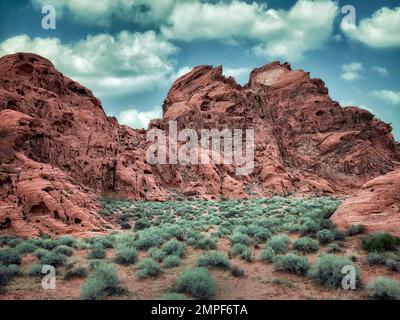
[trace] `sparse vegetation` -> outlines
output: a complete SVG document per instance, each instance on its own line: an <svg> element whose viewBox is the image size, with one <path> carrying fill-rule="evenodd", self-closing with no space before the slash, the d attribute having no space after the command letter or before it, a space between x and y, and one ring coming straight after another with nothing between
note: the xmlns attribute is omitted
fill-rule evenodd
<svg viewBox="0 0 400 320"><path fill-rule="evenodd" d="M159 276L162 272L160 265L152 259L150 258L146 258L139 262L137 266L138 270L137 275L139 278L154 277L155 277Z"/></svg>
<svg viewBox="0 0 400 320"><path fill-rule="evenodd" d="M361 244L362 247L365 251L370 252L377 252L394 251L400 244L400 238L394 236L388 233L380 232L367 236L362 239Z"/></svg>
<svg viewBox="0 0 400 320"><path fill-rule="evenodd" d="M313 239L307 237L303 237L298 239L294 242L293 247L294 249L302 252L307 253L315 252L319 250L319 245L317 241Z"/></svg>
<svg viewBox="0 0 400 320"><path fill-rule="evenodd" d="M286 235L280 235L271 237L268 242L268 246L276 252L274 253L281 254L286 253L286 252L289 248L291 242L289 237Z"/></svg>
<svg viewBox="0 0 400 320"><path fill-rule="evenodd" d="M182 273L178 278L175 285L175 291L182 293L187 293L193 296L193 297L205 300L209 299L213 297L216 291L216 286L215 282L211 276L210 272L205 268L196 268L187 270Z"/></svg>
<svg viewBox="0 0 400 320"><path fill-rule="evenodd" d="M230 265L229 261L226 255L220 252L214 251L210 251L205 253L199 258L198 262L198 266L201 267L208 267L206 268L215 267L225 269L229 269Z"/></svg>
<svg viewBox="0 0 400 320"><path fill-rule="evenodd" d="M288 253L290 254L277 256L274 262L275 269L278 271L284 271L297 274L302 276L306 275L310 267L310 265L307 259L307 258L293 254L294 253Z"/></svg>
<svg viewBox="0 0 400 320"><path fill-rule="evenodd" d="M400 283L396 281L389 278L383 277L377 277L369 282L366 287L369 296L374 299L387 300L400 300Z"/></svg>

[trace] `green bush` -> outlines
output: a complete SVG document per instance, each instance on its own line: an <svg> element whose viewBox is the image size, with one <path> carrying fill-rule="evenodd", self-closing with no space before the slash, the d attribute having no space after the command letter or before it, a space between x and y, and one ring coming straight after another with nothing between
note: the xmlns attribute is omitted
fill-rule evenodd
<svg viewBox="0 0 400 320"><path fill-rule="evenodd" d="M140 278L152 277L156 277L160 275L162 273L160 265L152 259L150 258L146 258L144 259L138 263L137 267L138 269L137 276Z"/></svg>
<svg viewBox="0 0 400 320"><path fill-rule="evenodd" d="M356 225L352 225L348 228L347 233L349 236L353 236L361 234L365 232L365 227L363 225L359 224L354 224Z"/></svg>
<svg viewBox="0 0 400 320"><path fill-rule="evenodd" d="M343 267L348 266L354 266L356 273L356 286L360 285L360 271L358 267L349 259L344 257L331 254L327 254L319 257L315 263L312 267L309 272L309 277L319 284L332 288L337 288L341 287L342 281L345 275L342 271Z"/></svg>
<svg viewBox="0 0 400 320"><path fill-rule="evenodd" d="M72 256L74 252L74 251L71 247L64 245L60 245L54 249L54 252L60 254L68 256Z"/></svg>
<svg viewBox="0 0 400 320"><path fill-rule="evenodd" d="M331 243L329 244L328 244L326 248L328 253L334 253L343 252L343 250L342 246L337 243Z"/></svg>
<svg viewBox="0 0 400 320"><path fill-rule="evenodd" d="M21 262L21 255L16 249L12 248L6 248L4 249L0 249L0 264L7 265L14 265L12 264L19 265Z"/></svg>
<svg viewBox="0 0 400 320"><path fill-rule="evenodd" d="M272 248L268 247L261 252L260 259L263 262L269 263L273 262L274 258L276 257L276 253Z"/></svg>
<svg viewBox="0 0 400 320"><path fill-rule="evenodd" d="M270 238L267 244L267 245L275 251L275 253L285 253L289 248L291 242L289 237L286 235L278 235Z"/></svg>
<svg viewBox="0 0 400 320"><path fill-rule="evenodd" d="M21 254L25 254L34 252L37 248L36 244L31 241L24 241L17 245L15 248L16 251Z"/></svg>
<svg viewBox="0 0 400 320"><path fill-rule="evenodd" d="M70 236L62 236L56 240L56 241L58 245L66 246L74 248L76 248L77 244L77 240Z"/></svg>
<svg viewBox="0 0 400 320"><path fill-rule="evenodd" d="M237 256L243 254L248 248L249 247L245 245L240 243L237 243L232 246L230 251L229 252L230 256Z"/></svg>
<svg viewBox="0 0 400 320"><path fill-rule="evenodd" d="M106 256L106 250L102 244L96 243L92 246L90 253L89 254L89 259L104 259Z"/></svg>
<svg viewBox="0 0 400 320"><path fill-rule="evenodd" d="M172 239L167 242L161 247L161 250L167 254L165 255L174 255L180 257L184 256L186 251L186 247L184 243L182 243L175 239Z"/></svg>
<svg viewBox="0 0 400 320"><path fill-rule="evenodd" d="M158 299L161 300L177 300L175 301L182 300L189 300L189 298L183 294L177 293L167 293L163 295Z"/></svg>
<svg viewBox="0 0 400 320"><path fill-rule="evenodd" d="M116 269L113 265L102 262L98 264L96 268L90 273L88 278L81 288L81 298L89 300L100 299L108 296L120 294L123 291L120 286L120 281L118 277Z"/></svg>
<svg viewBox="0 0 400 320"><path fill-rule="evenodd" d="M229 241L230 239L232 245L236 244L240 244L248 246L252 244L252 242L251 238L247 235L243 233L236 232L231 236L229 237Z"/></svg>
<svg viewBox="0 0 400 320"><path fill-rule="evenodd" d="M29 277L42 277L45 275L42 272L43 265L41 264L32 264L27 273Z"/></svg>
<svg viewBox="0 0 400 320"><path fill-rule="evenodd" d="M37 249L33 252L33 256L34 255L39 259L40 259L45 255L51 251L41 248L39 248Z"/></svg>
<svg viewBox="0 0 400 320"><path fill-rule="evenodd" d="M243 277L245 273L244 270L239 267L234 265L234 266L231 267L231 272L232 276L237 277Z"/></svg>
<svg viewBox="0 0 400 320"><path fill-rule="evenodd" d="M7 266L0 264L0 287L5 286L15 277L21 274L18 266L12 264Z"/></svg>
<svg viewBox="0 0 400 320"><path fill-rule="evenodd" d="M317 241L313 239L307 237L303 237L298 239L294 242L293 249L306 253L308 253L315 252L319 250L319 245Z"/></svg>
<svg viewBox="0 0 400 320"><path fill-rule="evenodd" d="M148 250L148 253L151 258L156 261L159 262L164 261L162 260L166 257L166 253L160 249L158 248L153 247Z"/></svg>
<svg viewBox="0 0 400 320"><path fill-rule="evenodd" d="M134 264L137 262L138 258L138 254L137 250L131 247L121 246L117 247L115 255L115 262L122 265L127 265Z"/></svg>
<svg viewBox="0 0 400 320"><path fill-rule="evenodd" d="M181 259L177 256L172 255L168 256L164 259L163 264L165 268L170 268L179 266L181 263Z"/></svg>
<svg viewBox="0 0 400 320"><path fill-rule="evenodd" d="M366 287L369 297L374 299L387 300L400 300L400 283L396 281L389 278L383 277L377 277L369 282Z"/></svg>
<svg viewBox="0 0 400 320"><path fill-rule="evenodd" d="M386 259L384 255L380 253L376 252L375 252L368 254L366 257L366 263L370 265L384 265L386 261Z"/></svg>
<svg viewBox="0 0 400 320"><path fill-rule="evenodd" d="M335 240L335 233L330 230L326 229L324 229L317 232L316 236L320 243L323 244L329 243Z"/></svg>
<svg viewBox="0 0 400 320"><path fill-rule="evenodd" d="M385 263L386 266L389 270L398 272L399 270L400 272L400 261L390 258L388 258Z"/></svg>
<svg viewBox="0 0 400 320"><path fill-rule="evenodd" d="M368 252L374 252L395 251L396 249L400 243L400 238L394 236L388 233L380 232L379 232L368 236L362 239L361 244L363 249Z"/></svg>
<svg viewBox="0 0 400 320"><path fill-rule="evenodd" d="M194 240L195 242L194 244L196 248L204 250L212 250L217 249L217 242L216 240L212 238L207 237L198 240Z"/></svg>
<svg viewBox="0 0 400 320"><path fill-rule="evenodd" d="M64 275L64 280L67 280L75 278L83 278L87 276L88 272L88 268L80 264L73 264L73 265L66 269L66 271Z"/></svg>
<svg viewBox="0 0 400 320"><path fill-rule="evenodd" d="M37 246L47 250L51 250L55 248L55 247L59 245L59 244L56 240L50 239L41 239L37 241Z"/></svg>
<svg viewBox="0 0 400 320"><path fill-rule="evenodd" d="M302 276L306 275L310 267L310 265L307 259L307 258L290 253L288 253L290 254L277 256L274 262L274 264L275 270L280 271L284 271L297 274Z"/></svg>
<svg viewBox="0 0 400 320"><path fill-rule="evenodd" d="M65 255L58 253L50 251L47 252L47 253L40 258L40 263L44 265L50 265L54 267L64 265L67 259L67 258Z"/></svg>
<svg viewBox="0 0 400 320"><path fill-rule="evenodd" d="M180 275L176 281L175 287L175 291L182 293L186 293L190 294L195 297L200 299L205 300L209 299L213 297L216 291L216 286L215 282L211 276L210 272L205 268L193 268L185 271Z"/></svg>
<svg viewBox="0 0 400 320"><path fill-rule="evenodd" d="M216 251L208 251L210 252L206 252L199 258L198 262L198 266L201 267L215 267L220 268L227 269L231 266L230 265L228 258L226 255L220 252Z"/></svg>

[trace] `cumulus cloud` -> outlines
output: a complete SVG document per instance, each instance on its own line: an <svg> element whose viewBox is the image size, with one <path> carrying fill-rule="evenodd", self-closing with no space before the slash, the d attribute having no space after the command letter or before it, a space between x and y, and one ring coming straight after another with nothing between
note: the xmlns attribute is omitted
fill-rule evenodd
<svg viewBox="0 0 400 320"><path fill-rule="evenodd" d="M318 48L331 36L333 25L338 9L336 2L323 0L299 0L289 11L269 9L265 5L238 1L214 3L204 3L200 2L190 3L185 3L175 6L165 25L161 27L161 31L167 38L188 41L199 39L233 41L244 39L254 40L259 43L252 50L258 56L276 57L292 60L302 59L304 53L310 50Z"/></svg>
<svg viewBox="0 0 400 320"><path fill-rule="evenodd" d="M225 67L223 69L223 75L228 76L234 77L236 81L241 84L245 83L248 80L251 69L246 67L233 68Z"/></svg>
<svg viewBox="0 0 400 320"><path fill-rule="evenodd" d="M363 64L359 62L353 62L351 63L342 65L342 69L343 73L341 74L341 78L347 81L354 81L361 78L361 76L360 72L364 70Z"/></svg>
<svg viewBox="0 0 400 320"><path fill-rule="evenodd" d="M150 120L162 117L162 108L158 106L148 111L140 111L135 108L129 108L122 111L116 116L120 124L128 125L133 128L147 128Z"/></svg>
<svg viewBox="0 0 400 320"><path fill-rule="evenodd" d="M371 68L371 71L383 77L385 77L389 75L389 74L388 70L385 67L375 66Z"/></svg>
<svg viewBox="0 0 400 320"><path fill-rule="evenodd" d="M151 30L144 33L132 33L124 31L114 36L107 34L99 34L95 36L90 36L73 44L63 44L58 38L30 38L27 34L10 38L0 44L0 56L20 51L37 53L51 60L58 69L70 77L88 87L101 97L108 96L120 96L150 90L168 84L170 75L174 73L174 56L178 49L169 42L162 39Z"/></svg>
<svg viewBox="0 0 400 320"><path fill-rule="evenodd" d="M400 91L384 90L377 90L370 93L370 95L374 97L392 105L400 105Z"/></svg>
<svg viewBox="0 0 400 320"><path fill-rule="evenodd" d="M164 21L170 14L176 4L195 0L105 0L30 0L38 9L45 5L52 5L56 8L58 16L70 15L77 20L85 24L104 26L109 26L114 18L120 20L142 24L146 24L160 22Z"/></svg>
<svg viewBox="0 0 400 320"><path fill-rule="evenodd" d="M400 47L400 7L392 9L384 7L375 12L372 16L361 20L358 26L350 28L346 21L342 21L341 26L342 31L349 37L354 40L359 41L371 47L381 48Z"/></svg>

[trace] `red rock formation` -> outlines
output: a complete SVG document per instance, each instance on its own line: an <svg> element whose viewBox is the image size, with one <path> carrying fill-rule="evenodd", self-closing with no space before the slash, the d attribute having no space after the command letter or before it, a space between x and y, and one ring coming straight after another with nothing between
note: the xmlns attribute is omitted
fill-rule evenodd
<svg viewBox="0 0 400 320"><path fill-rule="evenodd" d="M322 80L310 78L308 73L301 70L292 71L289 65L276 62L253 71L246 86L237 85L233 78L223 77L221 67L200 66L176 80L170 90L163 106L164 117L151 121L150 128L168 129L169 121L177 120L178 129L193 128L199 133L204 129L255 129L255 169L244 177L236 174L237 166L230 164L170 165L166 164L150 165L146 162L145 150L150 146L146 139L146 130L135 130L118 124L117 120L106 116L99 101L89 90L58 72L48 60L33 54L20 53L0 58L0 233L12 233L30 235L43 233L54 234L83 231L90 232L104 231L105 222L95 213L98 207L96 200L97 195L110 193L134 199L164 200L177 194L212 199L223 197L238 198L295 192L299 194L352 194L367 181L398 167L400 152L393 139L390 126L376 119L370 112L355 107L341 108L337 102L331 100ZM205 157L212 158L214 154L205 149Z"/></svg>
<svg viewBox="0 0 400 320"><path fill-rule="evenodd" d="M347 228L351 224L361 224L365 226L368 231L385 231L400 236L400 170L396 170L385 175L376 178L366 183L355 196L346 200L338 209L332 217L334 223L343 228Z"/></svg>

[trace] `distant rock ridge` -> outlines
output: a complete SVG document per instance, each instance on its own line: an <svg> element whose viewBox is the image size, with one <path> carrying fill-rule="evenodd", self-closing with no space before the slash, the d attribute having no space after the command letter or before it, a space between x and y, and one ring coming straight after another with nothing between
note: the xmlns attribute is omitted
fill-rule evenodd
<svg viewBox="0 0 400 320"><path fill-rule="evenodd" d="M309 73L299 70L292 70L288 63L274 62L252 71L248 83L242 87L233 78L223 76L222 67L198 66L174 82L163 104L163 118L151 121L149 128L168 129L169 122L175 120L179 128L206 129L255 129L255 169L247 176L236 176L234 165L220 164L188 165L149 165L145 154L149 144L146 140L146 130L136 130L118 124L117 119L106 116L100 102L91 91L60 73L47 59L31 53L18 53L0 58L0 223L0 233L26 235L106 232L107 223L98 214L98 195L107 195L152 201L173 199L181 195L207 199L259 197L293 193L301 195L353 195L369 180L399 168L400 146L395 142L389 125L377 119L368 111L355 107L343 108L329 97L323 80L310 78Z"/></svg>

